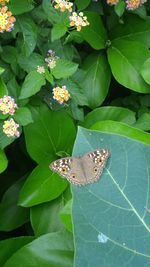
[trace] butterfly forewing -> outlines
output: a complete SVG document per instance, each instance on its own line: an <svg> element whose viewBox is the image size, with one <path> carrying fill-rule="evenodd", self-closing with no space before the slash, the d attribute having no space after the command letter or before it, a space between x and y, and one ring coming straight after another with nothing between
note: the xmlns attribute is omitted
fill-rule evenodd
<svg viewBox="0 0 150 267"><path fill-rule="evenodd" d="M58 173L63 177L64 177L70 182L77 185L85 185L89 183L92 183L98 180L101 174L109 156L110 156L110 152L106 149L99 149L88 153L81 157L69 157L54 161L50 166L50 168L54 171Z"/></svg>

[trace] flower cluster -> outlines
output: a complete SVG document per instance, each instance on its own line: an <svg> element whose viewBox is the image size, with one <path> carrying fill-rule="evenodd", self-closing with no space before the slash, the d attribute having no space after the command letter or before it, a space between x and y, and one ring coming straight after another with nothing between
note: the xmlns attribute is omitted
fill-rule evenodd
<svg viewBox="0 0 150 267"><path fill-rule="evenodd" d="M46 56L45 61L50 69L53 69L56 65L57 59L60 58L56 56L54 51L52 50L48 50L47 57Z"/></svg>
<svg viewBox="0 0 150 267"><path fill-rule="evenodd" d="M37 66L37 72L41 74L44 74L45 72L45 70L44 66Z"/></svg>
<svg viewBox="0 0 150 267"><path fill-rule="evenodd" d="M125 0L126 4L126 8L129 10L134 10L138 8L146 2L148 1L146 0ZM120 0L106 0L107 2L107 4L112 5L117 5L119 1Z"/></svg>
<svg viewBox="0 0 150 267"><path fill-rule="evenodd" d="M72 12L72 7L73 9L73 3L68 0L54 0L54 1L56 4L54 6L55 9L60 9L61 12L63 12L67 10L68 11L73 13L71 15L69 18L70 20L70 26L75 26L78 32L79 31L80 31L82 27L90 25L89 24L88 20L87 22L87 18L88 17L84 16L83 12L80 12L79 14L75 12ZM112 0L108 0L110 1Z"/></svg>
<svg viewBox="0 0 150 267"><path fill-rule="evenodd" d="M10 1L11 0L0 0L0 5L4 5Z"/></svg>
<svg viewBox="0 0 150 267"><path fill-rule="evenodd" d="M54 8L56 9L60 9L61 12L63 12L67 10L67 11L72 12L72 9L73 3L72 3L67 0L55 0L56 5L55 3Z"/></svg>
<svg viewBox="0 0 150 267"><path fill-rule="evenodd" d="M58 87L53 88L53 99L54 99L60 103L60 104L64 104L63 103L68 101L70 97L70 95L67 89L66 90L66 86L61 86L63 87L56 86Z"/></svg>
<svg viewBox="0 0 150 267"><path fill-rule="evenodd" d="M0 32L2 33L6 31L6 32L10 32L13 29L14 25L14 24L16 20L14 16L12 16L12 14L9 10L8 12L8 8L9 7L5 6L1 8L0 9Z"/></svg>
<svg viewBox="0 0 150 267"><path fill-rule="evenodd" d="M120 1L118 0L107 0L107 4L112 5L118 5L116 4Z"/></svg>
<svg viewBox="0 0 150 267"><path fill-rule="evenodd" d="M9 96L5 96L2 98L0 98L0 109L4 115L7 114L13 115L15 112L16 107L17 109L17 105L14 100L14 99Z"/></svg>
<svg viewBox="0 0 150 267"><path fill-rule="evenodd" d="M74 11L70 17L69 16L70 22L70 26L74 26L78 29L76 30L79 31L81 30L81 27L88 26L89 24L88 20L87 22L87 18L88 17L84 16L83 12L81 12L78 14L75 12Z"/></svg>
<svg viewBox="0 0 150 267"><path fill-rule="evenodd" d="M126 4L127 4L126 8L129 10L134 10L138 8L143 4L148 1L146 0L126 0Z"/></svg>
<svg viewBox="0 0 150 267"><path fill-rule="evenodd" d="M16 129L19 127L19 123L18 125L14 120L15 119L10 118L12 119L4 121L3 128L3 132L9 137L19 137L20 134L18 130Z"/></svg>

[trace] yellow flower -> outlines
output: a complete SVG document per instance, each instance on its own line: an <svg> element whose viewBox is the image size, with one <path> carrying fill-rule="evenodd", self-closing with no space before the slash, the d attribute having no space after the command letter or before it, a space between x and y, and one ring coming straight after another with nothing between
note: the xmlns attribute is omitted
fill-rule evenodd
<svg viewBox="0 0 150 267"><path fill-rule="evenodd" d="M73 3L72 3L67 0L55 0L56 5L55 3L54 8L56 9L60 9L61 12L63 12L67 10L70 12L72 12L72 9Z"/></svg>
<svg viewBox="0 0 150 267"><path fill-rule="evenodd" d="M13 14L9 11L8 10L7 6L3 6L5 7L0 8L0 32L3 33L4 31L9 32L13 29L14 25L14 24L16 20L14 16L11 15Z"/></svg>
<svg viewBox="0 0 150 267"><path fill-rule="evenodd" d="M116 4L120 1L118 0L107 0L107 4L112 5L118 5Z"/></svg>
<svg viewBox="0 0 150 267"><path fill-rule="evenodd" d="M12 118L9 120L4 121L3 128L3 132L9 137L19 137L20 135L19 131L16 129L19 127L19 123L18 125Z"/></svg>
<svg viewBox="0 0 150 267"><path fill-rule="evenodd" d="M70 17L69 16L70 22L70 26L75 26L78 32L79 31L80 31L82 27L88 26L89 24L88 20L87 22L87 18L88 17L84 16L83 12L81 12L78 14L75 12L74 11Z"/></svg>
<svg viewBox="0 0 150 267"><path fill-rule="evenodd" d="M70 95L67 89L66 90L66 86L61 86L63 87L56 86L58 87L53 88L53 99L54 99L60 103L60 104L64 104L63 103L68 101L70 97Z"/></svg>
<svg viewBox="0 0 150 267"><path fill-rule="evenodd" d="M11 0L0 0L0 5L4 5L10 1Z"/></svg>

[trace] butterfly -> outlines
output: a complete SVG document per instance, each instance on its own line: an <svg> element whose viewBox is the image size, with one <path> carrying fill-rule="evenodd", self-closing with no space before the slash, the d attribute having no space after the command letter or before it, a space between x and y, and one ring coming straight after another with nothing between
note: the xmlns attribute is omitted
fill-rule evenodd
<svg viewBox="0 0 150 267"><path fill-rule="evenodd" d="M50 169L65 178L71 183L79 186L84 185L95 182L99 179L102 173L108 158L109 158L110 154L110 152L106 149L98 149L96 150L85 154L85 155L77 157L67 157L59 159L53 162L49 165Z"/></svg>

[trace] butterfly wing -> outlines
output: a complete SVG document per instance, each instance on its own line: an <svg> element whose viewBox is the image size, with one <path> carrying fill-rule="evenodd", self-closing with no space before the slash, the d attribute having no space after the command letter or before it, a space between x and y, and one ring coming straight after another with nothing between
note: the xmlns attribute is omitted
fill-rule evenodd
<svg viewBox="0 0 150 267"><path fill-rule="evenodd" d="M84 155L82 159L83 163L83 167L85 171L86 183L92 183L98 180L100 177L106 164L108 157L109 159L110 153L107 149L97 149L97 150L90 152Z"/></svg>
<svg viewBox="0 0 150 267"><path fill-rule="evenodd" d="M55 161L50 164L50 169L55 172L62 176L62 177L67 179L70 183L74 184L79 185L85 184L86 182L85 178L84 173L81 162L81 157L67 157Z"/></svg>
<svg viewBox="0 0 150 267"><path fill-rule="evenodd" d="M50 164L49 167L51 170L59 174L63 177L66 178L66 174L67 176L70 172L71 171L72 159L71 157L65 157L67 158L62 158L55 161Z"/></svg>

